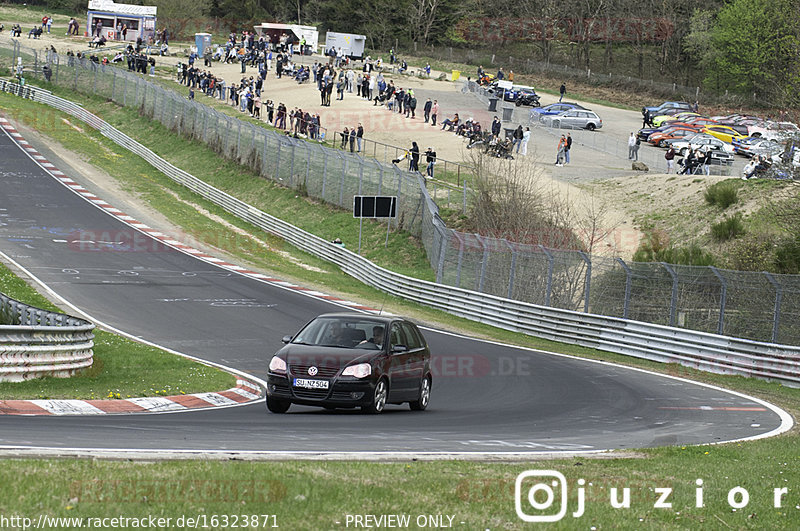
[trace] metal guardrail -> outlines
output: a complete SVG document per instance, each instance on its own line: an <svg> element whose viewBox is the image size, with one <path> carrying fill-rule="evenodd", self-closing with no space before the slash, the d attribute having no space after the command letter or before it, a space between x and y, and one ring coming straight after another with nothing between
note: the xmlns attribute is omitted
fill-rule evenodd
<svg viewBox="0 0 800 531"><path fill-rule="evenodd" d="M57 108L81 120L100 131L105 136L143 158L166 175L243 220L283 239L300 249L337 265L346 273L370 286L400 297L471 320L530 335L660 362L677 363L705 371L777 380L787 385L800 387L800 347L753 341L611 317L541 306L409 277L381 268L359 255L291 225L219 190L169 163L148 149L76 104L42 92L31 91L31 97L36 101Z"/></svg>
<svg viewBox="0 0 800 531"><path fill-rule="evenodd" d="M93 362L93 324L82 319L33 307L13 299L0 292L0 321L14 324L0 324L0 381L21 381L45 376L70 377L80 370L91 366Z"/></svg>

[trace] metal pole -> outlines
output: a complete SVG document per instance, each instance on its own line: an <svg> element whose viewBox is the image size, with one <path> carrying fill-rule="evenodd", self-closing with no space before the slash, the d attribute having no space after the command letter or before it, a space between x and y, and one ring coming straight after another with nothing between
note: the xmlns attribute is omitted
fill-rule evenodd
<svg viewBox="0 0 800 531"><path fill-rule="evenodd" d="M483 254L481 264L481 268L477 291L483 293L486 271L488 266L489 254L489 249L488 247L479 234L475 233L475 236L481 245L483 249Z"/></svg>
<svg viewBox="0 0 800 531"><path fill-rule="evenodd" d="M460 288L460 282L464 251L464 241L462 236L458 231L454 231L453 233L459 243L459 249L457 266L456 277L456 281L455 286Z"/></svg>
<svg viewBox="0 0 800 531"><path fill-rule="evenodd" d="M385 244L385 248L389 249L388 248L388 244L389 234L391 226L392 217L391 216L388 218L387 231L386 240ZM391 204L390 209L391 207L390 213L395 210L396 197L392 197Z"/></svg>
<svg viewBox="0 0 800 531"><path fill-rule="evenodd" d="M547 256L548 260L548 272L546 288L545 302L545 306L551 307L552 280L554 265L554 257L544 246L540 244L539 247L542 252Z"/></svg>
<svg viewBox="0 0 800 531"><path fill-rule="evenodd" d="M778 283L772 274L768 272L763 272L763 273L776 290L776 294L774 307L772 336L771 340L774 344L778 342L778 337L780 317L782 298L782 285Z"/></svg>
<svg viewBox="0 0 800 531"><path fill-rule="evenodd" d="M592 263L590 259L587 254L582 251L579 251L579 254L584 261L587 267L587 271L585 276L584 295L584 313L588 313L589 311L590 290L591 280L592 267Z"/></svg>
<svg viewBox="0 0 800 531"><path fill-rule="evenodd" d="M723 334L724 326L724 315L726 306L727 292L727 281L713 265L708 267L721 283L721 298L720 303L718 327L717 332L719 334Z"/></svg>
<svg viewBox="0 0 800 531"><path fill-rule="evenodd" d="M632 271L624 261L620 258L616 258L616 260L624 269L626 273L626 280L624 300L623 313L623 319L628 319L629 308L629 304L631 293L632 275Z"/></svg>
<svg viewBox="0 0 800 531"><path fill-rule="evenodd" d="M507 297L508 299L512 299L513 289L515 277L515 273L517 258L518 255L516 246L512 245L507 239L502 239L511 251L511 263L509 273L509 277Z"/></svg>
<svg viewBox="0 0 800 531"><path fill-rule="evenodd" d="M670 275L673 281L672 286L670 309L670 313L669 326L675 326L676 318L677 307L678 285L678 277L676 273L672 267L668 263L661 262L661 264L667 271Z"/></svg>

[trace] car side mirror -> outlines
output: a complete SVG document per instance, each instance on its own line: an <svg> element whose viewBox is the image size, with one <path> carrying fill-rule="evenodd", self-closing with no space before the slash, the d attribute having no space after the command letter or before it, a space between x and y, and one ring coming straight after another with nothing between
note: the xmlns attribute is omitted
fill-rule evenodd
<svg viewBox="0 0 800 531"><path fill-rule="evenodd" d="M281 341L285 344L287 344L292 340L292 336L287 335L283 337Z"/></svg>
<svg viewBox="0 0 800 531"><path fill-rule="evenodd" d="M393 345L391 351L392 349L392 353L400 353L407 352L408 348L404 345Z"/></svg>

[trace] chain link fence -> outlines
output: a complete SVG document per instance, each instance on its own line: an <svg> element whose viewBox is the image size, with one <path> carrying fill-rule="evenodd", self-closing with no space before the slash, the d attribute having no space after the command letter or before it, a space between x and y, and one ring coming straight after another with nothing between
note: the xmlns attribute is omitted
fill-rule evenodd
<svg viewBox="0 0 800 531"><path fill-rule="evenodd" d="M350 210L354 194L398 195L399 226L420 238L439 283L554 308L580 311L769 342L800 344L800 276L723 270L712 267L681 266L657 263L636 263L569 250L558 250L450 230L438 215L440 196L431 196L422 177L372 159L281 134L226 115L147 81L142 76L114 67L74 59L64 64L63 58L49 56L52 83L85 93L103 95L119 104L136 109L186 137L203 142L221 155L254 169L260 175L292 188L304 189L308 195ZM11 53L0 46L0 67L22 56L25 74L40 77L48 59L35 51L18 47ZM20 92L18 85L0 83L1 89Z"/></svg>

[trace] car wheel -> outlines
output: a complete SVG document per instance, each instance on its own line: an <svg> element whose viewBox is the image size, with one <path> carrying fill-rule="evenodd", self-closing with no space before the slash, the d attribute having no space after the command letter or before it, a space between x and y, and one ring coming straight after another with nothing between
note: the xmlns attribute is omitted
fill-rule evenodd
<svg viewBox="0 0 800 531"><path fill-rule="evenodd" d="M381 379L377 383L374 388L370 404L361 408L364 413L374 414L381 413L385 407L388 395L388 387L385 379Z"/></svg>
<svg viewBox="0 0 800 531"><path fill-rule="evenodd" d="M552 127L555 128L560 128L560 121L558 120L554 120L552 123Z"/></svg>
<svg viewBox="0 0 800 531"><path fill-rule="evenodd" d="M279 414L286 413L291 406L291 402L287 400L283 400L267 396L266 402L267 408L270 412Z"/></svg>
<svg viewBox="0 0 800 531"><path fill-rule="evenodd" d="M419 399L415 401L409 402L410 409L416 411L421 411L426 409L429 402L431 389L431 380L430 376L426 376L421 382L420 387Z"/></svg>
<svg viewBox="0 0 800 531"><path fill-rule="evenodd" d="M517 101L515 103L516 106L519 107L522 105L522 101L519 99L517 99Z"/></svg>
<svg viewBox="0 0 800 531"><path fill-rule="evenodd" d="M591 123L587 124L587 129L590 131L594 131L596 128L595 124Z"/></svg>

